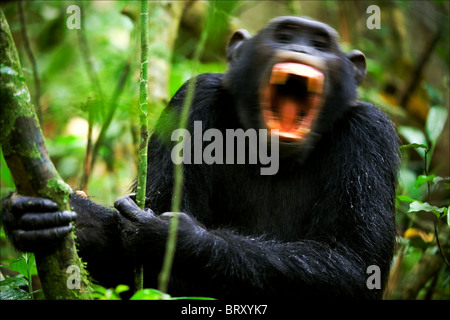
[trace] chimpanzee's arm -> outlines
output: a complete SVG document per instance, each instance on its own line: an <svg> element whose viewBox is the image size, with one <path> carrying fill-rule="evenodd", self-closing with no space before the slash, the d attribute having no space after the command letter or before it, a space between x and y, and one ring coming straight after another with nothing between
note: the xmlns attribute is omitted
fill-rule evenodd
<svg viewBox="0 0 450 320"><path fill-rule="evenodd" d="M284 297L325 297L327 292L331 296L362 298L374 298L380 294L380 290L370 291L366 285L366 270L368 266L358 250L364 250L364 245L346 243L343 238L339 243L316 240L303 240L292 242L283 242L239 235L231 230L206 230L186 214L179 214L180 220L175 262L171 278L178 284L169 291L176 296L180 283L184 283L182 293L209 295L216 298L225 297L273 296ZM161 259L164 251L170 215L166 214L158 217L150 211L145 212L139 209L129 197L125 196L116 201L116 206L122 214L123 239L128 245L127 251L135 253L135 257L147 266Z"/></svg>

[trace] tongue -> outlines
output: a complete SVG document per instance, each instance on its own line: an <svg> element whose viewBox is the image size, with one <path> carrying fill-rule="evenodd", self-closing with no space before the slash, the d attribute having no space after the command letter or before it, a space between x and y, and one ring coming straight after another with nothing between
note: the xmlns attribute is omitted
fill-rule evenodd
<svg viewBox="0 0 450 320"><path fill-rule="evenodd" d="M297 128L296 121L297 117L297 113L298 108L296 102L292 99L288 97L285 97L278 100L278 113L280 121L280 131L286 132L295 131Z"/></svg>

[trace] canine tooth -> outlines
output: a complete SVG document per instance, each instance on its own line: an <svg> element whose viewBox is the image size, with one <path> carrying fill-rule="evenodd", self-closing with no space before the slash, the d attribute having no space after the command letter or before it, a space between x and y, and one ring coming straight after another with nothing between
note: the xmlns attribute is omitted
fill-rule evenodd
<svg viewBox="0 0 450 320"><path fill-rule="evenodd" d="M312 130L308 128L300 128L296 131L298 135L303 136L307 134Z"/></svg>
<svg viewBox="0 0 450 320"><path fill-rule="evenodd" d="M285 84L289 75L289 74L281 70L274 69L271 75L270 82L270 84L283 85Z"/></svg>
<svg viewBox="0 0 450 320"><path fill-rule="evenodd" d="M322 94L323 90L323 78L309 78L308 81L308 92L310 92L318 94Z"/></svg>

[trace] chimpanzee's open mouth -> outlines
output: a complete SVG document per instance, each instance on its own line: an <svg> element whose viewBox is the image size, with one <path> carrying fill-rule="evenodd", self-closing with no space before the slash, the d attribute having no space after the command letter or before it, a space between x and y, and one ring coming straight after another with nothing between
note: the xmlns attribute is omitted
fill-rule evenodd
<svg viewBox="0 0 450 320"><path fill-rule="evenodd" d="M324 89L324 81L325 77L323 73L317 69L308 65L292 62L282 62L275 64L272 68L269 83L268 85L263 85L261 102L262 112L266 127L269 129L278 129L280 140L287 141L296 141L303 140L311 130L313 125L322 105L322 97Z"/></svg>

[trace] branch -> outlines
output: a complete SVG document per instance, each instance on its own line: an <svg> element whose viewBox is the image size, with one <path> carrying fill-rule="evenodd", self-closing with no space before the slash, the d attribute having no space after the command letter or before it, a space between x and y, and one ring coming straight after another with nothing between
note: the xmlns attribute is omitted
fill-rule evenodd
<svg viewBox="0 0 450 320"><path fill-rule="evenodd" d="M18 193L25 195L49 198L57 203L60 210L70 210L69 205L70 187L61 179L49 157L35 112L32 106L29 92L22 71L16 48L7 22L2 10L0 10L0 74L0 100L2 104L0 111L0 122L2 129L0 136L0 142L6 163L12 175ZM53 253L42 253L36 254L37 268L44 292L47 299L86 299L90 297L89 282L86 277L87 273L84 269L76 251L73 232L58 244L58 248ZM78 267L80 278L80 290L68 289L68 277L73 274L67 272L69 266Z"/></svg>
<svg viewBox="0 0 450 320"><path fill-rule="evenodd" d="M143 0L141 3L141 11L140 15L141 23L141 28L140 32L141 38L141 61L139 103L140 141L138 164L138 175L137 182L136 203L141 209L145 208L146 183L147 175L147 167L148 145L149 136L148 129L148 121L147 117L148 113L148 43L148 0ZM135 291L143 289L143 265L138 265L135 269Z"/></svg>
<svg viewBox="0 0 450 320"><path fill-rule="evenodd" d="M42 124L43 119L42 108L40 104L40 95L41 97L40 88L40 82L38 74L37 66L35 58L31 48L27 32L23 8L22 0L20 0L18 3L20 21L21 25L21 31L25 49L25 51L32 67L33 73L34 84L35 92L34 102L39 121Z"/></svg>

